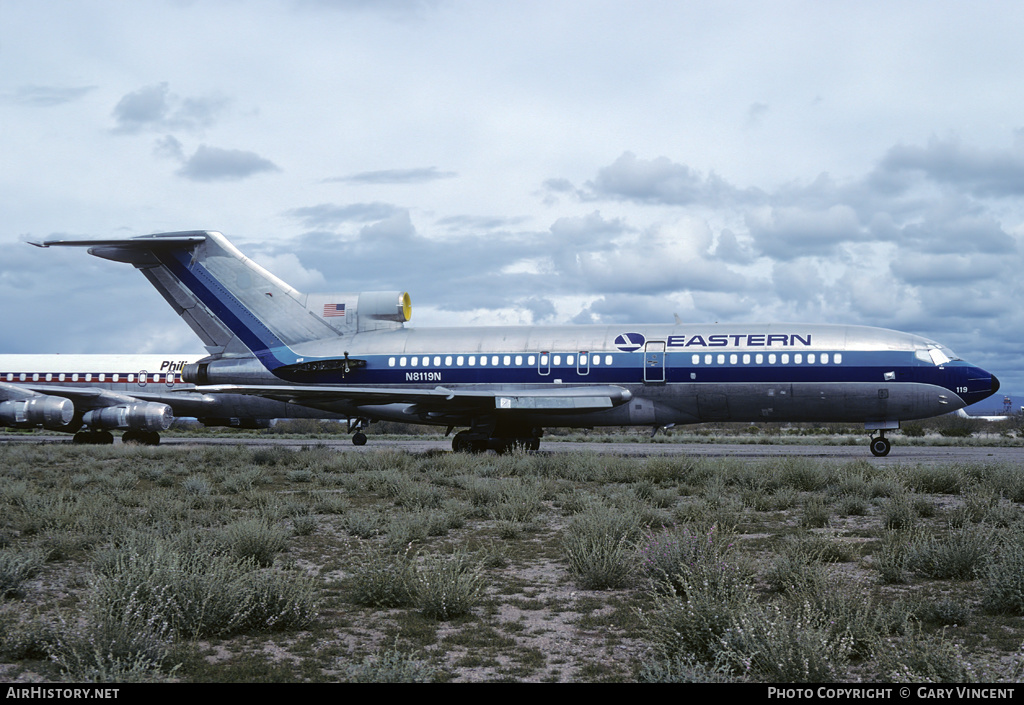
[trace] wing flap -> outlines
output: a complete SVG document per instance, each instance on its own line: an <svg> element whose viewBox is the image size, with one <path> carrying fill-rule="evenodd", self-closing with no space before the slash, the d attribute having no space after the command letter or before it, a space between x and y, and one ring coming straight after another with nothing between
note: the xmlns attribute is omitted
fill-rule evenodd
<svg viewBox="0 0 1024 705"><path fill-rule="evenodd" d="M633 396L627 389L613 385L588 386L584 387L507 389L474 387L449 389L444 387L426 388L260 385L212 385L199 387L197 391L206 394L235 394L252 395L317 408L339 405L363 406L401 403L415 404L421 409L453 410L460 407L475 407L482 410L509 411L560 411L573 412L611 408L629 401Z"/></svg>

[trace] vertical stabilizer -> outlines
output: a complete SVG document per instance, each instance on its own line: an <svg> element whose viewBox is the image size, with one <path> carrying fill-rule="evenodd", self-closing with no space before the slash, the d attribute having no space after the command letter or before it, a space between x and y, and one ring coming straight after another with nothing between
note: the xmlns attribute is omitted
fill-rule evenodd
<svg viewBox="0 0 1024 705"><path fill-rule="evenodd" d="M156 234L123 240L47 241L39 246L87 246L91 255L131 264L140 270L201 339L212 354L242 354L252 351L270 371L296 360L290 348L303 343L335 338L361 331L400 328L411 315L409 295L403 292L380 292L308 295L298 291L244 255L218 231L190 231Z"/></svg>

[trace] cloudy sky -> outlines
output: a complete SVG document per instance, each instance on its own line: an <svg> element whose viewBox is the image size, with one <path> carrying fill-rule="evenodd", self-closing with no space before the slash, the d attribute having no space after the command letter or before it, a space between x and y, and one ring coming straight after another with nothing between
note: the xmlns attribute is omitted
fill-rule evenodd
<svg viewBox="0 0 1024 705"><path fill-rule="evenodd" d="M927 2L495 0L0 0L0 297L0 352L201 352L196 338L137 272L75 251L32 249L27 239L127 236L184 229L219 229L253 258L299 289L310 291L409 290L417 326L457 324L627 322L799 321L874 325L915 332L938 340L1002 378L1005 391L1024 395L1024 203L1024 54L1019 47L1024 5L1016 2Z"/></svg>

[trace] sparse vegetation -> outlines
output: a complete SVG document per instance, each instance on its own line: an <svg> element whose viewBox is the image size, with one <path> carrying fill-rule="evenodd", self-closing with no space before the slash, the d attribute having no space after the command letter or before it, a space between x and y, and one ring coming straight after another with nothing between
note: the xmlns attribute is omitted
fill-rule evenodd
<svg viewBox="0 0 1024 705"><path fill-rule="evenodd" d="M1020 677L1024 605L1024 483L1016 466L935 462L919 465L782 457L762 460L583 453L554 446L548 452L473 455L273 446L83 446L0 444L0 674L43 681L319 681L404 682L491 680L671 682L901 680L1001 681ZM758 438L776 438L780 431L759 424Z"/></svg>

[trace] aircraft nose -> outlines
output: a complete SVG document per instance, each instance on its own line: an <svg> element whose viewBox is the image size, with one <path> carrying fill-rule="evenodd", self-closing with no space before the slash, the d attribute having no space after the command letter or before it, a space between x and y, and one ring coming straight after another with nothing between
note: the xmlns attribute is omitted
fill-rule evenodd
<svg viewBox="0 0 1024 705"><path fill-rule="evenodd" d="M997 377L993 374L991 377L991 393L994 394L998 391L1000 387L1000 383Z"/></svg>

